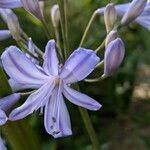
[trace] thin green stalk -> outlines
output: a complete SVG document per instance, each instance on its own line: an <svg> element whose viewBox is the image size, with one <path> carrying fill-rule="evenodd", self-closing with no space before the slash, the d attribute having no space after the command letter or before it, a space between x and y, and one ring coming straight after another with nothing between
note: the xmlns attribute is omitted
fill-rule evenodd
<svg viewBox="0 0 150 150"><path fill-rule="evenodd" d="M68 0L64 0L64 13L65 27L65 31L66 45L66 49L67 47L66 51L68 54L69 50L69 39L68 26L68 14L67 16L68 12ZM67 54L66 53L66 55L67 55Z"/></svg>
<svg viewBox="0 0 150 150"><path fill-rule="evenodd" d="M87 110L83 108L79 107L78 107L84 123L89 136L93 146L93 150L100 150L100 146L99 143L98 138L95 131L93 126L89 115ZM79 91L80 91L78 84L74 84L73 86L72 84L72 87Z"/></svg>
<svg viewBox="0 0 150 150"><path fill-rule="evenodd" d="M101 44L95 51L97 53L105 47L105 39Z"/></svg>
<svg viewBox="0 0 150 150"><path fill-rule="evenodd" d="M83 108L79 107L79 110L81 114L83 120L86 128L91 140L93 146L93 150L100 150L100 146L99 143L98 138L94 129L90 118L87 110Z"/></svg>
<svg viewBox="0 0 150 150"><path fill-rule="evenodd" d="M55 34L57 43L58 51L59 54L62 60L63 60L64 57L61 49L60 38L59 31L58 27L54 27Z"/></svg>
<svg viewBox="0 0 150 150"><path fill-rule="evenodd" d="M65 23L64 10L64 2L63 4L62 0L57 0L58 6L59 4L60 14L60 19L61 27L63 42L64 48L63 53L64 51L65 61L67 58L67 44L65 32Z"/></svg>
<svg viewBox="0 0 150 150"><path fill-rule="evenodd" d="M80 48L83 44L83 42L84 42L90 28L97 15L97 14L98 13L94 12L90 20L87 25L83 35L80 43L79 46Z"/></svg>

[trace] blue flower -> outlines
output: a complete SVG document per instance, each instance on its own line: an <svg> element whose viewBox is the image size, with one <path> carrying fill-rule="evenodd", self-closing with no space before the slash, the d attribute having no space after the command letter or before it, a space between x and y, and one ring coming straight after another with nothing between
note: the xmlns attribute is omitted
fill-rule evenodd
<svg viewBox="0 0 150 150"><path fill-rule="evenodd" d="M39 69L38 65L36 64L21 51L17 47L13 46L9 47L2 55L2 62L5 70L10 77L18 83L25 84L24 89L29 88L36 88L37 90L29 96L23 105L15 109L10 113L9 118L11 121L21 119L32 113L40 108L45 108L44 115L44 122L45 128L48 133L52 135L56 138L64 136L68 136L72 134L71 126L70 121L70 117L66 105L64 101L64 97L74 104L94 111L98 110L101 106L100 104L90 97L75 90L70 87L70 83L75 83L82 80L90 74L98 63L100 59L97 57L95 52L89 49L79 48L72 53L63 66L59 65L59 60L58 60L55 48L55 40L50 40L47 45L43 58L44 62L42 68Z"/></svg>

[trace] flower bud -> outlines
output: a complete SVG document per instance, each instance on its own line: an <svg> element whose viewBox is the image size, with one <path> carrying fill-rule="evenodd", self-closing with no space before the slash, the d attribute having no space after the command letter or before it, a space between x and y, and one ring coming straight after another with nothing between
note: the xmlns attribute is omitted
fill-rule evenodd
<svg viewBox="0 0 150 150"><path fill-rule="evenodd" d="M136 19L143 11L146 5L147 1L148 0L133 0L128 9L124 15L121 21L122 26L123 25L126 25L130 23Z"/></svg>
<svg viewBox="0 0 150 150"><path fill-rule="evenodd" d="M0 30L0 41L4 40L10 37L11 35L9 30Z"/></svg>
<svg viewBox="0 0 150 150"><path fill-rule="evenodd" d="M39 19L42 20L43 20L43 15L40 8L38 0L21 0L22 3L24 8Z"/></svg>
<svg viewBox="0 0 150 150"><path fill-rule="evenodd" d="M125 49L123 41L119 38L117 38L117 39L109 43L105 51L104 62L104 76L109 76L111 75L117 70L121 63L124 57L125 51Z"/></svg>
<svg viewBox="0 0 150 150"><path fill-rule="evenodd" d="M115 30L111 30L113 31L110 31L106 38L105 43L105 47L107 47L110 42L115 40L118 36L118 32Z"/></svg>
<svg viewBox="0 0 150 150"><path fill-rule="evenodd" d="M116 11L113 3L111 3L107 5L104 12L104 19L107 32L107 33L112 30L113 27L117 19L117 12Z"/></svg>
<svg viewBox="0 0 150 150"><path fill-rule="evenodd" d="M19 41L21 37L20 37L22 30L19 23L17 16L15 15L11 9L0 9L0 14L5 22L6 22L10 32L12 36L15 40Z"/></svg>
<svg viewBox="0 0 150 150"><path fill-rule="evenodd" d="M54 27L57 27L59 24L60 19L60 15L59 6L57 4L53 5L53 7L51 9L51 19Z"/></svg>

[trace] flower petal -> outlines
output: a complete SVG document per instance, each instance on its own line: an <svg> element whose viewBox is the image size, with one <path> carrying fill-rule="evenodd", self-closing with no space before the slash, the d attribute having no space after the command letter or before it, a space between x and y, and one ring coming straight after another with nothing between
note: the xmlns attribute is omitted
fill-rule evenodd
<svg viewBox="0 0 150 150"><path fill-rule="evenodd" d="M35 64L21 51L18 48L14 46L10 46L2 55L1 57L4 68L8 75L13 79L20 83L27 84L32 84L41 85L45 83L49 77L47 76L37 68Z"/></svg>
<svg viewBox="0 0 150 150"><path fill-rule="evenodd" d="M62 71L60 75L61 79L62 77L64 82L65 80L65 83L73 83L79 81L83 79L87 76L93 71L95 66L96 66L100 59L96 54L94 51L87 49L82 48L78 48L78 49L74 51L65 63L62 69Z"/></svg>
<svg viewBox="0 0 150 150"><path fill-rule="evenodd" d="M6 111L12 107L20 98L20 93L15 93L13 94L12 94L3 98L0 99L0 109L3 109L1 110Z"/></svg>
<svg viewBox="0 0 150 150"><path fill-rule="evenodd" d="M10 37L11 35L9 30L0 30L0 41L4 40Z"/></svg>
<svg viewBox="0 0 150 150"><path fill-rule="evenodd" d="M6 123L7 119L7 117L4 111L0 109L0 125L4 125Z"/></svg>
<svg viewBox="0 0 150 150"><path fill-rule="evenodd" d="M71 135L72 133L70 122L70 119L68 111L62 95L61 90L60 88L56 88L53 93L49 101L48 100L45 107L44 122L45 128L47 132L53 136L55 138L67 136Z"/></svg>
<svg viewBox="0 0 150 150"><path fill-rule="evenodd" d="M46 73L50 75L57 76L58 74L58 67L59 61L57 57L55 46L56 45L54 40L51 40L47 43L45 52L43 57L44 61L43 67Z"/></svg>
<svg viewBox="0 0 150 150"><path fill-rule="evenodd" d="M0 138L0 150L7 150L1 137Z"/></svg>
<svg viewBox="0 0 150 150"><path fill-rule="evenodd" d="M15 8L23 6L22 5L21 1L19 0L0 0L0 8Z"/></svg>
<svg viewBox="0 0 150 150"><path fill-rule="evenodd" d="M27 89L37 89L42 85L36 84L26 84L20 83L15 80L11 79L8 80L11 87L13 91L13 92L20 91Z"/></svg>
<svg viewBox="0 0 150 150"><path fill-rule="evenodd" d="M71 102L76 105L83 107L87 109L95 111L99 109L100 109L101 105L93 99L88 96L73 89L64 84L63 89L63 93L66 98Z"/></svg>
<svg viewBox="0 0 150 150"><path fill-rule="evenodd" d="M38 90L29 96L28 98L23 105L13 110L9 116L9 119L13 121L14 120L18 120L23 118L37 110L41 107L43 107L49 98L52 93L52 91L55 85L53 81L50 81L44 85Z"/></svg>

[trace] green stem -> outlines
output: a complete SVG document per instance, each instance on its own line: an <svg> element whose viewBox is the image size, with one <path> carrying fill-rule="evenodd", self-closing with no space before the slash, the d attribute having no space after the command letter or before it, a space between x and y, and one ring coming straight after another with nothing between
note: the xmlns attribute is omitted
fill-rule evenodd
<svg viewBox="0 0 150 150"><path fill-rule="evenodd" d="M58 49L58 52L62 60L64 59L64 57L61 49L60 38L59 31L58 27L54 27L56 39L57 43L56 41Z"/></svg>
<svg viewBox="0 0 150 150"><path fill-rule="evenodd" d="M79 107L79 110L80 112L85 125L88 133L90 137L91 141L93 145L93 150L100 150L100 146L99 143L98 138L94 129L90 118L87 110L83 108Z"/></svg>
<svg viewBox="0 0 150 150"><path fill-rule="evenodd" d="M64 51L65 61L67 58L67 42L65 32L65 23L64 10L64 2L63 4L62 0L57 0L58 6L59 4L60 14L60 19L61 27L63 42L64 48L63 53Z"/></svg>
<svg viewBox="0 0 150 150"><path fill-rule="evenodd" d="M78 107L83 120L87 131L88 133L93 146L93 150L100 150L100 146L99 143L98 138L95 131L90 118L87 110L81 107ZM80 91L78 84L76 84L72 85L73 88L79 91Z"/></svg>
<svg viewBox="0 0 150 150"><path fill-rule="evenodd" d="M67 16L68 12L68 6L67 8L68 4L68 0L64 0L64 13L65 27L65 33L66 43L66 47L67 49L66 50L67 54L65 55L68 55L69 49L69 40L68 27L68 14Z"/></svg>
<svg viewBox="0 0 150 150"><path fill-rule="evenodd" d="M83 44L83 42L84 42L90 28L93 22L97 15L96 11L95 11L92 16L90 20L87 25L83 35L80 43L79 46L80 48Z"/></svg>
<svg viewBox="0 0 150 150"><path fill-rule="evenodd" d="M105 47L105 39L101 44L95 51L97 53Z"/></svg>

